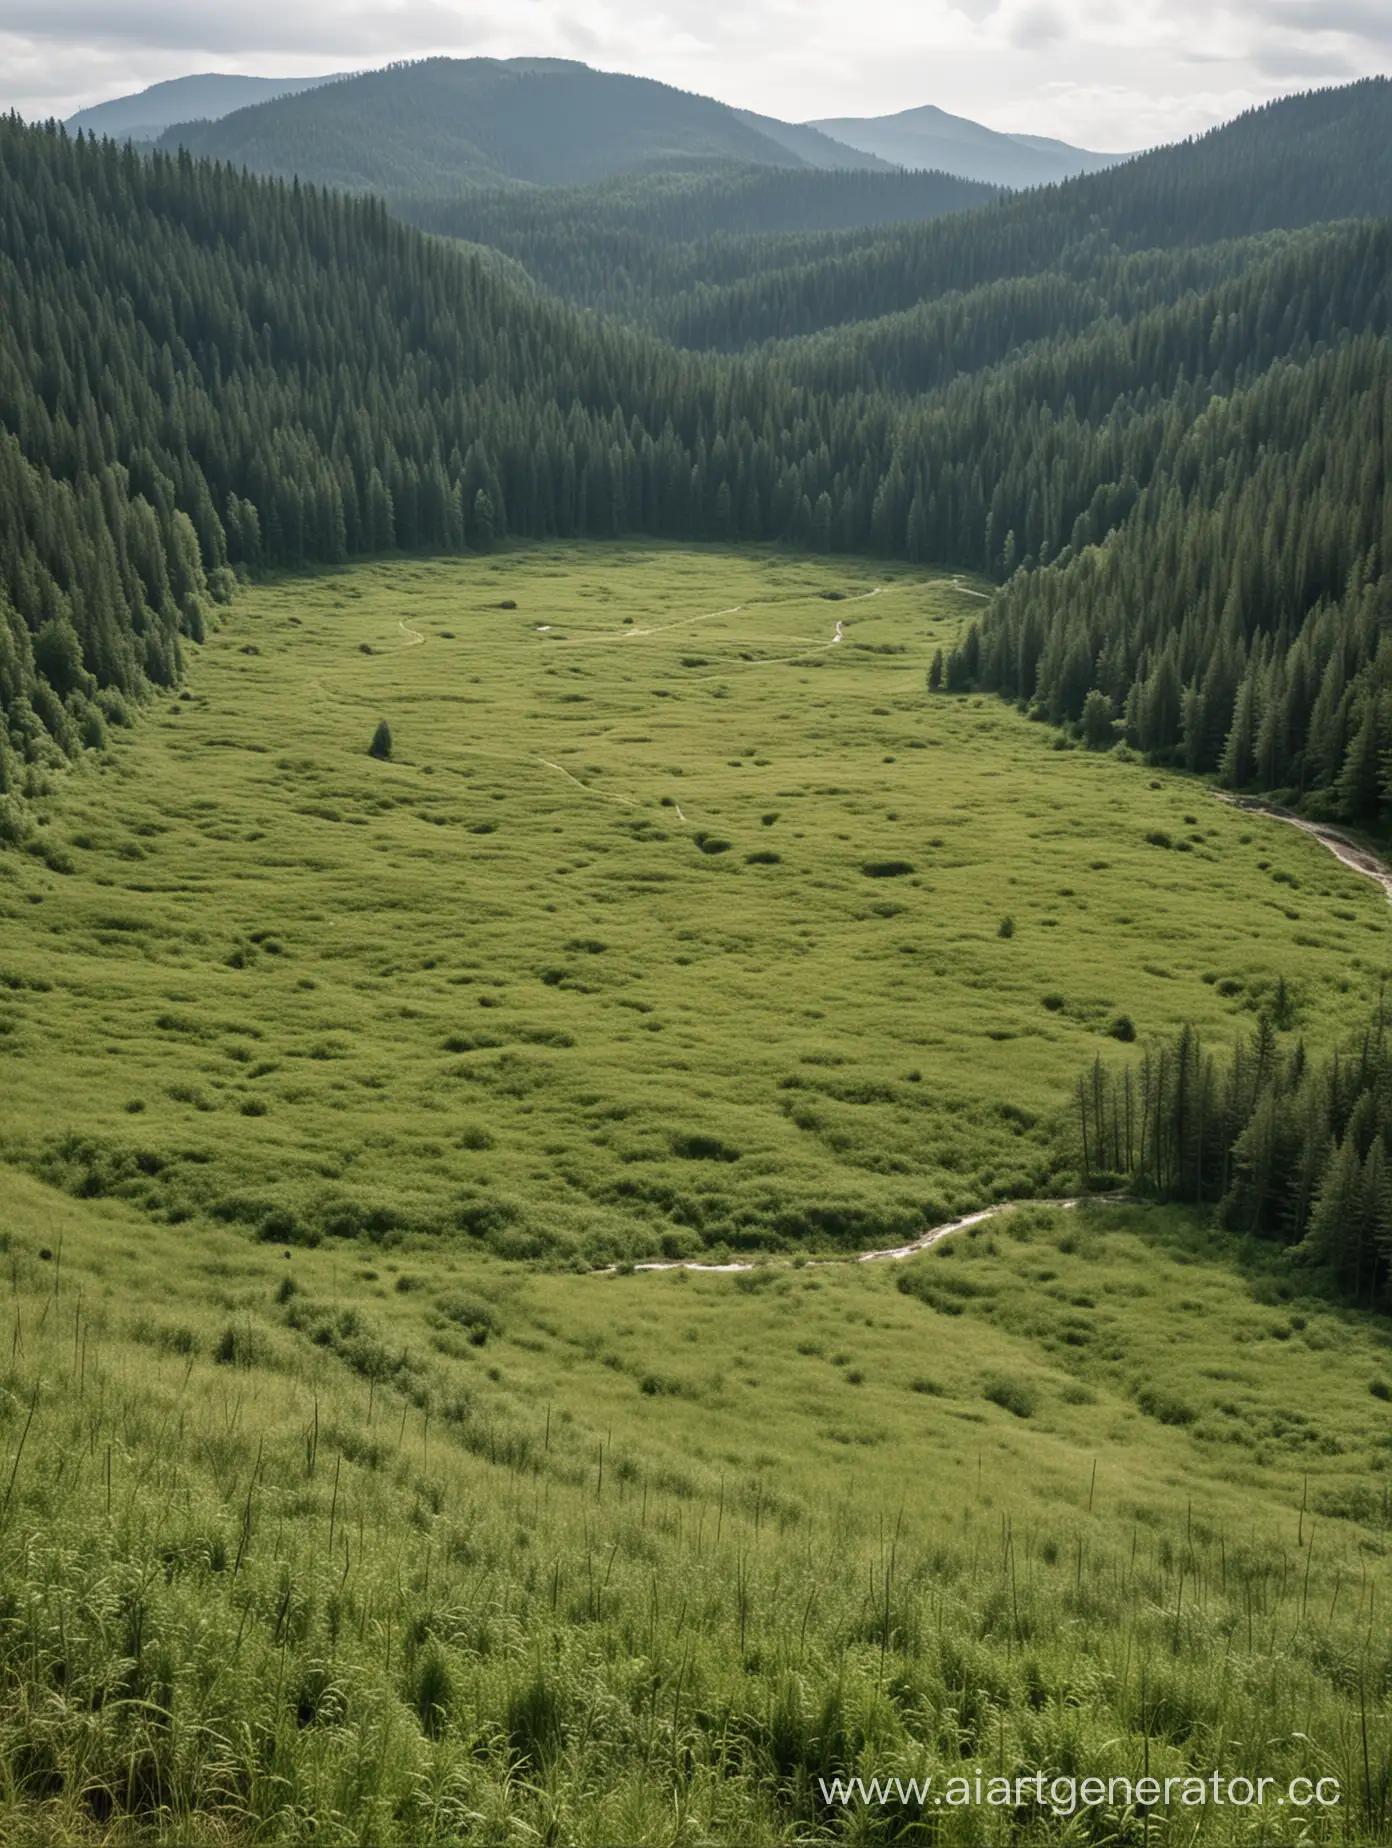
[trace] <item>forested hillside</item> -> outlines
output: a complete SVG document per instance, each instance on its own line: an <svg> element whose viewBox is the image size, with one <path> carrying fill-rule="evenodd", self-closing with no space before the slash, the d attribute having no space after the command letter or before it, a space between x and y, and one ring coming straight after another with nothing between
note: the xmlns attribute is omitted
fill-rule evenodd
<svg viewBox="0 0 1392 1848"><path fill-rule="evenodd" d="M8 718L7 782L47 751L95 741L148 681L166 683L236 574L404 547L487 547L507 536L645 534L875 552L986 572L1009 585L948 666L949 684L994 687L1106 744L1120 727L1136 747L1250 787L1289 790L1349 819L1377 822L1385 804L1382 753L1392 745L1392 666L1380 645L1390 538L1387 456L1391 232L1385 218L1222 239L1212 232L1316 212L1342 169L1340 207L1379 196L1387 157L1339 161L1335 131L1386 113L1392 85L1371 84L1262 111L1214 139L1039 195L896 231L679 241L684 222L933 182L912 176L733 175L609 189L614 239L662 234L674 257L851 248L747 286L789 298L776 323L825 321L860 294L864 260L894 268L912 309L738 357L702 356L547 298L492 253L462 250L395 222L380 204L6 125L0 138L0 261L10 313L0 331L0 559L7 603L0 688ZM518 236L560 234L561 219L531 197ZM731 291L689 292L677 314L710 321ZM575 206L577 264L604 208ZM1046 229L1065 218L1086 232L1048 251ZM1222 174L1246 172L1245 202ZM931 289L916 269L934 248Z"/></svg>
<svg viewBox="0 0 1392 1848"><path fill-rule="evenodd" d="M750 248L742 239L769 239L762 247L780 256L803 247L782 241L786 234L897 226L979 208L1003 196L994 189L944 173L831 172L733 165L707 171L631 176L590 186L525 189L515 187L400 196L390 200L394 214L431 232L496 248L521 262L543 286L588 305L634 310L634 299L618 300L619 287L680 294L688 286L747 274ZM673 260L672 246L689 269L687 281L664 277Z"/></svg>
<svg viewBox="0 0 1392 1848"><path fill-rule="evenodd" d="M635 318L685 347L735 351L908 311L942 295L1059 269L1087 276L1117 253L1195 247L1347 218L1392 214L1392 82L1382 79L1274 103L1192 142L1159 150L1115 168L1001 200L989 212L963 212L915 224L883 225L866 208L858 229L775 238L751 235L704 247L681 242L681 228L666 229L667 201L657 199L646 223L630 208L622 228L651 234L646 248L629 239L617 263L592 261L585 243L586 214L535 205L514 225L482 213L468 233L465 220L433 219L429 228L485 237L523 262L545 285L575 303ZM858 199L886 199L918 177L865 176Z"/></svg>
<svg viewBox="0 0 1392 1848"><path fill-rule="evenodd" d="M191 122L167 130L160 146L213 157L253 171L378 193L437 190L504 181L567 185L639 170L733 162L799 167L804 160L726 105L658 83L557 60L438 59L387 67L233 113L217 122Z"/></svg>

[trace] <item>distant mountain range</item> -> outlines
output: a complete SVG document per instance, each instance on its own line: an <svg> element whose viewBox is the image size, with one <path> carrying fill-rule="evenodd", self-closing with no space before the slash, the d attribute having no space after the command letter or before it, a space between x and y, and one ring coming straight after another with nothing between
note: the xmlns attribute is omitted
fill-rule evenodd
<svg viewBox="0 0 1392 1848"><path fill-rule="evenodd" d="M208 74L175 80L81 111L67 123L70 130L185 148L259 171L290 174L354 190L416 193L517 182L546 185L572 184L636 173L736 164L847 171L934 170L1000 187L1030 187L1110 165L1125 156L1098 154L1047 139L1001 134L931 106L888 117L791 124L646 79L602 72L565 60L432 59L352 76L284 79Z"/></svg>
<svg viewBox="0 0 1392 1848"><path fill-rule="evenodd" d="M1131 157L1126 154L1096 153L1047 138L999 133L930 105L876 118L831 118L808 125L837 140L893 166L919 170L940 170L995 185L1020 189L1046 184L1111 167Z"/></svg>
<svg viewBox="0 0 1392 1848"><path fill-rule="evenodd" d="M185 122L219 120L238 110L304 92L334 80L331 76L287 79L204 73L159 83L137 93L85 108L67 121L68 130L123 140L154 141L170 127Z"/></svg>

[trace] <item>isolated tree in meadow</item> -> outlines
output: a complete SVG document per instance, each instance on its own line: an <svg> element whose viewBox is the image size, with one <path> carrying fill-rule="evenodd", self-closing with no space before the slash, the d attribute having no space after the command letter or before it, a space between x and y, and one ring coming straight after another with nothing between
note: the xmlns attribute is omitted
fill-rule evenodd
<svg viewBox="0 0 1392 1848"><path fill-rule="evenodd" d="M369 754L378 760L385 761L392 759L393 743L391 730L387 721L383 719L378 723L369 748Z"/></svg>

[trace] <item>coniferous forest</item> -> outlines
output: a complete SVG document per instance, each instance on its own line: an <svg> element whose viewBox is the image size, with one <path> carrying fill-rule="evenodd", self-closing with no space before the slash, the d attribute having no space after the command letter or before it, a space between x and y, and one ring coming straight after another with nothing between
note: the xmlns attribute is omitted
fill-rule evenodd
<svg viewBox="0 0 1392 1848"><path fill-rule="evenodd" d="M1221 1221L1235 1231L1294 1247L1358 1303L1386 1308L1392 1267L1392 1052L1383 1002L1357 1039L1322 1061L1310 1055L1303 1042L1283 1043L1280 1034L1292 1026L1292 1000L1283 984L1251 1035L1216 1054L1190 1026L1121 1070L1109 1070L1099 1058L1077 1084L1074 1122L1085 1175L1124 1179L1141 1194L1216 1209Z"/></svg>
<svg viewBox="0 0 1392 1848"><path fill-rule="evenodd" d="M47 750L75 751L125 719L144 685L177 680L182 651L242 575L398 548L480 549L513 537L640 534L878 553L984 572L1003 592L946 662L946 689L992 688L1099 746L1114 743L1372 828L1392 805L1392 659L1382 641L1388 614L1391 228L1385 151L1392 85L1370 83L1278 104L1202 139L1098 175L924 223L942 177L715 169L528 196L516 213L485 191L446 207L399 203L429 230L410 229L381 202L7 122L0 134L0 257L9 312L0 333L0 497L6 786ZM868 222L843 231L745 230L807 217L821 189ZM1367 139L1369 160L1346 160L1353 136ZM918 222L873 223L898 208Z"/></svg>

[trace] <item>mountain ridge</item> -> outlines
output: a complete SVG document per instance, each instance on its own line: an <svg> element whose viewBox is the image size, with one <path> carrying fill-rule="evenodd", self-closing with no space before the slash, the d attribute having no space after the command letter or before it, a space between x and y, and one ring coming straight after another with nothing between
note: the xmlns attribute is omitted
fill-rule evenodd
<svg viewBox="0 0 1392 1848"><path fill-rule="evenodd" d="M290 79L210 73L175 79L83 109L68 119L67 130L163 144L355 190L436 191L448 185L567 184L651 169L709 165L713 160L829 171L936 171L1012 190L1047 183L1127 158L1088 151L1054 138L1003 134L929 104L891 116L791 122L643 78L563 59L431 58L354 73ZM558 128L568 125L576 139L567 149L553 146ZM623 126L632 117L637 145L623 148ZM537 86L530 99L505 90L518 83Z"/></svg>
<svg viewBox="0 0 1392 1848"><path fill-rule="evenodd" d="M892 165L918 170L940 170L986 183L1020 190L1102 170L1132 158L1128 153L1098 153L1052 138L1002 133L929 104L885 116L868 118L840 117L818 119L806 125Z"/></svg>
<svg viewBox="0 0 1392 1848"><path fill-rule="evenodd" d="M242 109L214 122L189 122L169 128L159 145L231 162L255 172L281 174L354 191L394 192L514 182L544 185L581 183L639 171L733 163L774 166L810 164L722 103L646 79L593 70L577 61L436 58L369 72Z"/></svg>
<svg viewBox="0 0 1392 1848"><path fill-rule="evenodd" d="M306 78L281 78L212 72L200 73L156 83L143 90L85 107L65 120L69 133L82 132L121 139L153 140L172 126L197 120L218 120L239 109L298 94L339 80L335 74Z"/></svg>

